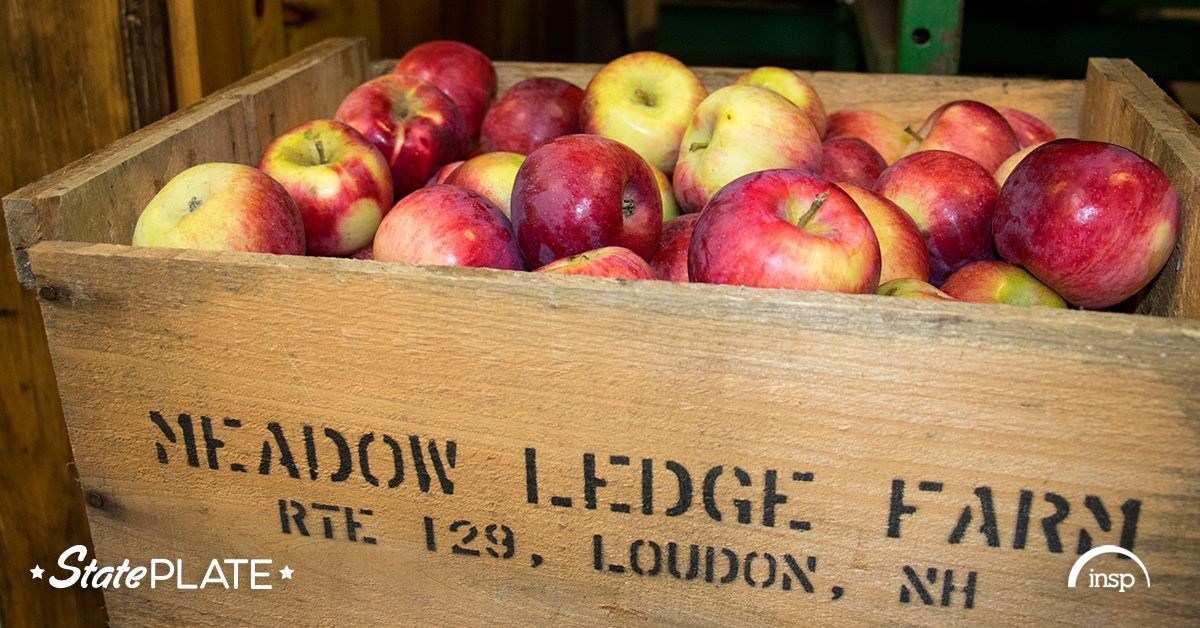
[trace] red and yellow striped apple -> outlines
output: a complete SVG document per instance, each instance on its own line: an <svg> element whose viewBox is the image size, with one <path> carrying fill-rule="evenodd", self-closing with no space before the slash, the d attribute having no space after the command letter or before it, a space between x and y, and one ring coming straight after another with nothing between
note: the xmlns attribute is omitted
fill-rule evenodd
<svg viewBox="0 0 1200 628"><path fill-rule="evenodd" d="M533 272L569 275L581 275L621 279L654 279L650 266L641 256L623 247L609 246L585 252L557 260L538 268Z"/></svg>
<svg viewBox="0 0 1200 628"><path fill-rule="evenodd" d="M889 165L902 156L912 137L906 130L905 125L882 113L873 110L861 109L837 110L827 117L826 140L839 137L853 137L870 144Z"/></svg>
<svg viewBox="0 0 1200 628"><path fill-rule="evenodd" d="M283 187L268 175L253 167L228 163L205 163L187 169L173 177L153 198L140 214L132 238L133 246L217 250L302 255L305 251L305 233L299 209Z"/></svg>
<svg viewBox="0 0 1200 628"><path fill-rule="evenodd" d="M1014 108L1002 106L995 108L1009 123L1016 135L1020 147L1024 148L1056 139L1056 134L1044 121L1024 111Z"/></svg>
<svg viewBox="0 0 1200 628"><path fill-rule="evenodd" d="M521 81L510 88L490 107L483 121L481 143L483 151L507 151L526 155L547 142L558 137L580 133L580 113L584 92L580 87L561 79L549 77L536 77Z"/></svg>
<svg viewBox="0 0 1200 628"><path fill-rule="evenodd" d="M988 260L973 262L955 271L941 286L942 291L960 301L980 303L1067 308L1067 303L1057 293L1020 267L1002 261Z"/></svg>
<svg viewBox="0 0 1200 628"><path fill-rule="evenodd" d="M661 196L648 163L630 148L616 141L595 135L569 135L550 141L528 156L518 172L514 184L511 204L513 225L523 254L532 267L605 246L619 246L630 249L645 259L652 257L658 247L662 228Z"/></svg>
<svg viewBox="0 0 1200 628"><path fill-rule="evenodd" d="M990 106L977 101L962 100L944 104L931 113L917 133L921 139L910 144L906 152L910 154L919 151L939 150L953 152L974 160L990 173L995 171L1005 160L1020 149L1015 132L1002 115Z"/></svg>
<svg viewBox="0 0 1200 628"><path fill-rule="evenodd" d="M526 270L509 222L500 210L480 194L453 185L437 185L419 189L400 200L384 218L374 240L373 258L377 261L435 265L484 267L512 270Z"/></svg>
<svg viewBox="0 0 1200 628"><path fill-rule="evenodd" d="M423 43L409 50L397 63L394 69L395 73L415 75L431 83L450 98L461 112L466 126L467 137L470 141L479 136L483 119L496 90L496 72L490 59L479 50L462 42L441 40Z"/></svg>
<svg viewBox="0 0 1200 628"><path fill-rule="evenodd" d="M523 155L510 152L491 152L479 155L468 160L452 171L445 180L446 184L457 185L480 193L500 209L506 217L511 216L511 195L516 175L525 158Z"/></svg>
<svg viewBox="0 0 1200 628"><path fill-rule="evenodd" d="M739 178L720 190L701 213L693 231L688 258L689 278L694 282L728 284L758 287L862 293L874 293L878 285L881 266L879 245L869 221L853 200L835 185L808 171L793 169L756 172Z"/></svg>
<svg viewBox="0 0 1200 628"><path fill-rule="evenodd" d="M881 255L880 284L897 279L916 279L927 281L929 277L929 266L928 255L923 238L915 222L905 211L884 197L868 189L847 183L838 183L839 187L853 199L870 223L878 241Z"/></svg>
<svg viewBox="0 0 1200 628"><path fill-rule="evenodd" d="M824 137L827 125L824 104L815 89L797 72L780 67L766 66L748 71L735 80L734 85L754 85L779 93L806 113L820 137Z"/></svg>
<svg viewBox="0 0 1200 628"><path fill-rule="evenodd" d="M883 173L877 182L876 191L903 209L914 221L920 230L928 251L931 281L937 286L951 273L969 262L994 258L991 234L991 223L999 192L993 176L976 162L959 154L936 150L918 152L898 160Z"/></svg>
<svg viewBox="0 0 1200 628"><path fill-rule="evenodd" d="M395 197L402 197L425 184L440 167L460 157L466 149L468 139L467 128L461 113L452 100L434 85L415 76L404 74L388 74L364 83L349 93L338 108L334 118L354 128L378 148L390 166Z"/></svg>
<svg viewBox="0 0 1200 628"><path fill-rule="evenodd" d="M258 167L281 184L297 204L303 220L307 243L306 250L309 255L345 256L370 244L382 218L392 205L392 181L389 166L377 148L351 127L333 120L316 120L301 125L279 136L265 150Z"/></svg>
<svg viewBox="0 0 1200 628"><path fill-rule="evenodd" d="M956 299L928 283L917 279L895 279L878 286L877 295L924 300L947 301L958 301Z"/></svg>
<svg viewBox="0 0 1200 628"><path fill-rule="evenodd" d="M680 215L680 210L674 195L673 187L669 178L659 169L651 165L650 167L656 181L660 194L662 205L662 213L664 222L672 219Z"/></svg>
<svg viewBox="0 0 1200 628"><path fill-rule="evenodd" d="M821 175L828 180L836 182L845 182L872 189L880 174L887 168L887 163L879 153L869 144L857 138L845 136L825 140L822 144Z"/></svg>
<svg viewBox="0 0 1200 628"><path fill-rule="evenodd" d="M1157 166L1125 148L1102 142L1062 139L1039 146L1017 165L1003 187L992 224L997 249L1003 259L1022 266L1072 304L1085 308L1105 308L1132 296L1151 281L1164 266L1176 244L1179 230L1179 209L1175 188Z"/></svg>
<svg viewBox="0 0 1200 628"><path fill-rule="evenodd" d="M675 167L673 182L676 198L684 212L699 212L714 194L728 183L746 174L764 170L798 168L818 171L821 163L821 140L805 113L781 95L764 88L748 85L732 85L716 91L702 102L696 110L679 146L679 160Z"/></svg>

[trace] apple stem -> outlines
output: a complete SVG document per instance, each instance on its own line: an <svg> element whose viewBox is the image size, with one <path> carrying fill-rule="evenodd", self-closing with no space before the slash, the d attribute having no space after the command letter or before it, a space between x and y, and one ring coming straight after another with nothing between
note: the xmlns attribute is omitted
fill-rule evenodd
<svg viewBox="0 0 1200 628"><path fill-rule="evenodd" d="M909 126L904 127L904 132L911 136L919 142L923 142L924 138L918 133Z"/></svg>
<svg viewBox="0 0 1200 628"><path fill-rule="evenodd" d="M789 205L788 212L789 221L793 223L798 228L803 229L828 198L829 192L826 191L819 194L815 197L808 210L802 215L797 217L795 214L794 205Z"/></svg>
<svg viewBox="0 0 1200 628"><path fill-rule="evenodd" d="M634 214L636 207L635 201L631 198L625 197L622 201L622 210L623 218L628 219Z"/></svg>
<svg viewBox="0 0 1200 628"><path fill-rule="evenodd" d="M318 139L314 143L317 151L319 164L326 164L326 159L324 149L322 141Z"/></svg>
<svg viewBox="0 0 1200 628"><path fill-rule="evenodd" d="M691 152L707 148L709 144L706 142L695 142L690 145L688 149L690 153Z"/></svg>
<svg viewBox="0 0 1200 628"><path fill-rule="evenodd" d="M189 200L187 206L187 210L189 214L195 211L203 202L198 198L194 197Z"/></svg>

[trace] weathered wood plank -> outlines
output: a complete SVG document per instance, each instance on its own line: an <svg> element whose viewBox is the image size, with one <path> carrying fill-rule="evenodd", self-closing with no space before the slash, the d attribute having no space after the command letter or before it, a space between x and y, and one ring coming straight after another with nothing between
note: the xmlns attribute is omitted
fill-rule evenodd
<svg viewBox="0 0 1200 628"><path fill-rule="evenodd" d="M1200 236L1200 126L1128 59L1091 59L1089 63L1081 137L1110 142L1127 147L1157 164L1172 182L1178 194L1181 215L1179 244L1160 275L1141 296L1137 311L1162 316L1200 318L1200 265L1196 261L1196 241Z"/></svg>
<svg viewBox="0 0 1200 628"><path fill-rule="evenodd" d="M117 623L376 623L382 621L562 623L626 622L732 624L988 623L1176 624L1197 617L1200 497L1200 323L1139 316L1051 311L653 282L634 283L338 260L42 242L30 251L39 284L55 290L43 308L82 483L104 499L90 514L101 561L176 556L200 570L212 557L268 556L296 572L265 592L126 590L108 592L109 611ZM1064 586L1084 529L1095 544L1118 543L1134 504L1139 509L1130 543L1152 572L1153 588L1117 592ZM684 561L691 543L757 556L750 587L741 571L728 584L705 582L702 548L698 578L636 574L629 553L637 539L676 543ZM483 525L502 522L515 533L515 556L509 559L453 554L449 525L460 518L481 524L472 549L487 549ZM457 442L449 495L436 477L421 491L407 436ZM210 470L203 443L190 466L175 418L209 416L221 447ZM956 587L942 606L940 584L924 605L902 570L954 569ZM350 543L337 512L333 540L324 540L312 503L350 506L363 526ZM688 468L695 488L690 508L673 518L663 512L680 498L668 459ZM279 500L307 505L310 536L282 533ZM299 468L294 479L272 453L261 475L261 448L279 449L266 425L277 423ZM782 591L785 555L816 560L808 594L793 575ZM763 525L767 469L777 470L776 522ZM540 500L529 504L525 448L536 448ZM388 490L393 464L384 433L400 444L406 478ZM653 514L643 514L641 459L651 459ZM586 454L596 460L596 509L586 507ZM367 433L372 472L381 486L368 482L355 449ZM342 461L327 429L348 441L346 481L334 481ZM712 503L724 520L706 514L702 484L716 465ZM309 476L303 426L312 426L317 469ZM1129 571L1109 555L1088 563L1098 571ZM158 410L173 427L173 445L148 417ZM909 504L918 510L898 516L898 536L889 536L889 512ZM434 520L436 551L427 550L423 517ZM749 524L738 523L734 499L748 499ZM765 589L768 552L778 561L777 578ZM996 547L990 544L984 508L994 508ZM1109 524L1099 525L1088 495L1103 503ZM652 550L642 543L638 571L651 569ZM593 565L596 534L605 548L599 571ZM971 609L963 607L970 572L975 572ZM1061 503L1070 508L1062 522L1046 528ZM550 495L573 497L572 507L551 506ZM906 482L902 501L892 499L896 479ZM739 488L735 467L748 473L749 488ZM949 541L966 508L960 543Z"/></svg>

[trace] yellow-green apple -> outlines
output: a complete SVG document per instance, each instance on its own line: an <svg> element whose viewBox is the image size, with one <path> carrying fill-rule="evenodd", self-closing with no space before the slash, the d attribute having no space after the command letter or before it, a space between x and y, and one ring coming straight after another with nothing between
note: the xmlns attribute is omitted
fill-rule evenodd
<svg viewBox="0 0 1200 628"><path fill-rule="evenodd" d="M1009 123L1016 135L1021 148L1043 143L1056 139L1056 134L1045 122L1033 115L1018 109L1003 106L995 108Z"/></svg>
<svg viewBox="0 0 1200 628"><path fill-rule="evenodd" d="M887 163L879 153L869 144L857 138L845 136L825 140L822 144L821 175L827 179L837 182L845 182L869 188L873 187L880 174L886 169Z"/></svg>
<svg viewBox="0 0 1200 628"><path fill-rule="evenodd" d="M895 279L880 285L877 294L885 296L925 300L948 301L958 301L956 299L928 283L917 279Z"/></svg>
<svg viewBox="0 0 1200 628"><path fill-rule="evenodd" d="M927 281L929 277L929 266L928 255L923 238L915 222L905 211L884 197L868 189L848 183L838 183L839 187L853 199L870 223L877 238L881 254L880 284L897 279L916 279Z"/></svg>
<svg viewBox="0 0 1200 628"><path fill-rule="evenodd" d="M921 232L929 255L930 277L935 285L939 284L954 271L973 260L995 259L991 236L991 223L999 192L992 175L976 162L956 153L929 150L918 152L898 160L880 175L875 191L900 207L914 220Z"/></svg>
<svg viewBox="0 0 1200 628"><path fill-rule="evenodd" d="M616 140L630 147L651 164L668 173L675 168L681 139L693 113L707 94L707 90L695 75L681 62L667 55L651 51L640 51L620 57L601 68L589 82L581 108L581 126L584 133L599 135Z"/></svg>
<svg viewBox="0 0 1200 628"><path fill-rule="evenodd" d="M585 92L572 83L553 77L536 77L521 81L510 88L490 107L483 121L481 140L482 150L515 152L526 155L552 139L565 135L580 133L580 111Z"/></svg>
<svg viewBox="0 0 1200 628"><path fill-rule="evenodd" d="M457 160L448 163L439 168L431 178L425 183L425 187L444 183L449 175L459 166L466 162L462 160Z"/></svg>
<svg viewBox="0 0 1200 628"><path fill-rule="evenodd" d="M133 246L219 250L300 255L305 254L305 234L300 211L285 189L268 175L253 167L228 163L207 163L188 168L171 179L153 198L138 217L132 239Z"/></svg>
<svg viewBox="0 0 1200 628"><path fill-rule="evenodd" d="M1012 171L1024 158L1041 144L1040 143L1028 146L1015 153L1004 161L993 173L993 177L999 186L1003 186Z"/></svg>
<svg viewBox="0 0 1200 628"><path fill-rule="evenodd" d="M338 108L334 118L354 128L375 145L387 160L391 169L395 197L402 197L422 186L441 166L460 157L467 146L467 128L459 109L448 96L432 84L420 78L406 74L388 74L366 82L349 93Z"/></svg>
<svg viewBox="0 0 1200 628"><path fill-rule="evenodd" d="M694 228L688 254L689 279L694 282L856 293L874 293L878 286L881 265L879 245L869 221L852 199L835 185L808 171L792 169L763 171L745 175L721 189L704 209Z"/></svg>
<svg viewBox="0 0 1200 628"><path fill-rule="evenodd" d="M1003 187L992 226L997 248L1003 259L1022 266L1072 304L1089 309L1109 307L1137 293L1157 275L1174 249L1178 236L1179 209L1176 191L1157 165L1124 148L1103 142L1062 139L1041 145L1017 165Z"/></svg>
<svg viewBox="0 0 1200 628"><path fill-rule="evenodd" d="M400 200L384 218L374 240L374 259L380 261L435 265L486 267L511 270L525 270L509 221L499 209L479 193L451 185L437 185L417 190Z"/></svg>
<svg viewBox="0 0 1200 628"><path fill-rule="evenodd" d="M661 242L658 250L650 262L654 275L657 279L680 282L689 282L688 267L688 255L692 234L700 213L692 213L679 216L668 221L664 224Z"/></svg>
<svg viewBox="0 0 1200 628"><path fill-rule="evenodd" d="M869 144L890 164L901 157L912 138L904 125L887 115L873 110L862 109L837 110L828 116L825 140L840 137L855 137Z"/></svg>
<svg viewBox="0 0 1200 628"><path fill-rule="evenodd" d="M805 112L820 136L824 137L826 130L826 112L822 101L814 88L797 72L776 66L765 66L748 71L735 80L734 85L754 85L766 88L783 96Z"/></svg>
<svg viewBox="0 0 1200 628"><path fill-rule="evenodd" d="M491 152L472 157L457 168L445 179L445 183L466 188L482 194L502 211L506 217L511 215L510 203L513 186L517 172L526 158L521 154L509 152Z"/></svg>
<svg viewBox="0 0 1200 628"><path fill-rule="evenodd" d="M377 148L351 127L333 120L316 120L301 125L279 136L265 149L258 168L282 184L296 204L302 216L306 238L306 250L309 255L330 256L347 255L370 244L382 217L392 205L392 181L389 166Z"/></svg>
<svg viewBox="0 0 1200 628"><path fill-rule="evenodd" d="M718 90L703 101L696 111L682 138L673 180L675 195L683 212L699 212L716 192L730 182L746 174L763 170L796 168L819 171L821 156L821 140L805 113L781 95L764 88L748 85L733 85Z"/></svg>
<svg viewBox="0 0 1200 628"><path fill-rule="evenodd" d="M674 195L673 187L669 178L659 169L651 165L650 167L656 181L661 196L663 220L665 222L680 215L679 207Z"/></svg>
<svg viewBox="0 0 1200 628"><path fill-rule="evenodd" d="M955 271L941 286L942 291L960 301L979 303L1066 308L1067 304L1059 295L1022 268L1002 261L989 260L973 262Z"/></svg>
<svg viewBox="0 0 1200 628"><path fill-rule="evenodd" d="M423 43L409 50L397 63L394 69L394 73L415 75L431 83L450 98L462 113L469 138L475 138L479 136L483 119L496 89L496 72L491 60L479 50L462 42L441 40Z"/></svg>
<svg viewBox="0 0 1200 628"><path fill-rule="evenodd" d="M977 101L962 100L944 104L931 113L917 133L921 141L914 140L906 150L910 154L918 151L939 150L954 152L972 159L981 165L989 172L993 172L1010 156L1019 150L1017 136L1005 118L992 107Z"/></svg>
<svg viewBox="0 0 1200 628"><path fill-rule="evenodd" d="M623 247L609 246L585 252L557 260L538 268L534 272L569 275L579 275L623 279L655 279L650 267L641 256Z"/></svg>
<svg viewBox="0 0 1200 628"><path fill-rule="evenodd" d="M599 136L577 134L558 138L542 146L528 156L516 175L511 202L512 220L522 252L531 266L539 266L561 258L608 246L619 246L630 249L645 259L652 257L659 244L662 227L661 196L649 166L636 152L619 142Z"/></svg>

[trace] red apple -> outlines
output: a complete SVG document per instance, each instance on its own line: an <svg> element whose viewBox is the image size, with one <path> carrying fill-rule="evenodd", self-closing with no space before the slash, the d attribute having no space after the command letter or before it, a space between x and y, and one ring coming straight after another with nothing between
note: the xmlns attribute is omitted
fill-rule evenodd
<svg viewBox="0 0 1200 628"><path fill-rule="evenodd" d="M944 151L922 151L903 158L890 166L881 176L876 185L876 192L892 201L914 219L924 239L929 256L930 273L933 284L939 284L954 271L971 261L994 259L991 235L991 222L999 192L992 175L976 162L961 155Z"/></svg>
<svg viewBox="0 0 1200 628"><path fill-rule="evenodd" d="M721 189L706 206L694 228L688 254L689 277L692 281L760 287L863 293L872 293L877 289L881 266L879 244L867 218L851 198L833 184L808 171L800 170L768 170L743 176Z"/></svg>
<svg viewBox="0 0 1200 628"><path fill-rule="evenodd" d="M634 252L622 247L612 246L596 249L554 261L535 270L535 272L569 275L579 275L623 279L654 279L651 269L645 260Z"/></svg>
<svg viewBox="0 0 1200 628"><path fill-rule="evenodd" d="M1085 309L1112 306L1137 293L1157 275L1174 249L1178 236L1179 209L1175 189L1157 166L1125 148L1101 142L1065 139L1049 142L1034 150L1013 170L1001 192L992 226L998 251L1005 260L1023 266L1069 302Z"/></svg>
<svg viewBox="0 0 1200 628"><path fill-rule="evenodd" d="M931 114L917 133L922 139L909 145L908 152L939 150L953 152L968 157L983 166L989 173L994 171L1011 155L1019 150L1018 140L1012 128L1001 114L982 102L962 100L944 104Z"/></svg>
<svg viewBox="0 0 1200 628"><path fill-rule="evenodd" d="M916 224L906 212L884 197L865 188L846 183L838 183L840 187L852 198L870 222L879 244L882 259L880 277L880 284L897 279L916 279L927 282L929 276L929 260L924 241Z"/></svg>
<svg viewBox="0 0 1200 628"><path fill-rule="evenodd" d="M693 113L707 94L707 90L687 66L672 57L658 52L640 51L619 57L599 70L588 84L581 107L581 126L584 132L611 138L633 149L648 162L666 173L671 173L675 167L681 138Z"/></svg>
<svg viewBox="0 0 1200 628"><path fill-rule="evenodd" d="M373 243L353 253L349 257L353 259L366 260L374 260L374 254Z"/></svg>
<svg viewBox="0 0 1200 628"><path fill-rule="evenodd" d="M906 130L905 125L882 113L871 110L858 109L836 111L828 116L825 140L840 137L854 137L862 140L869 144L890 164L902 156L912 137Z"/></svg>
<svg viewBox="0 0 1200 628"><path fill-rule="evenodd" d="M540 146L555 138L580 132L579 119L584 90L562 79L547 77L537 77L524 80L512 86L491 106L483 120L481 142L483 151L506 151L527 155Z"/></svg>
<svg viewBox="0 0 1200 628"><path fill-rule="evenodd" d="M444 40L423 43L409 50L398 62L394 69L394 73L414 75L428 81L444 93L456 104L464 119L468 138L475 138L479 136L483 119L496 89L496 72L491 60L479 50L465 43Z"/></svg>
<svg viewBox="0 0 1200 628"><path fill-rule="evenodd" d="M335 118L354 128L379 148L391 168L395 196L402 197L422 186L441 166L458 158L467 146L467 129L457 105L433 84L413 76L404 74L390 74L363 83L346 96L338 108Z"/></svg>
<svg viewBox="0 0 1200 628"><path fill-rule="evenodd" d="M466 162L462 160L457 160L448 163L438 169L432 177L425 183L425 187L441 184L445 182L447 177L459 166Z"/></svg>
<svg viewBox="0 0 1200 628"><path fill-rule="evenodd" d="M699 212L716 192L730 182L748 173L771 169L801 168L815 171L820 169L821 143L815 129L803 111L775 92L752 85L733 85L718 90L704 100L696 110L681 142L673 180L675 195L683 212Z"/></svg>
<svg viewBox="0 0 1200 628"><path fill-rule="evenodd" d="M886 169L887 163L879 153L869 144L857 138L845 136L825 140L822 144L821 175L833 182L845 182L868 188L873 187L880 174Z"/></svg>
<svg viewBox="0 0 1200 628"><path fill-rule="evenodd" d="M619 142L594 135L570 135L553 140L530 154L517 173L512 196L512 220L521 249L530 265L542 265L561 258L607 246L622 246L649 260L657 249L662 231L662 213L660 193L649 166L637 153Z"/></svg>
<svg viewBox="0 0 1200 628"><path fill-rule="evenodd" d="M506 217L511 215L511 195L516 175L525 158L522 154L507 152L492 152L479 155L468 160L451 172L445 180L446 184L457 185L480 193L500 209Z"/></svg>
<svg viewBox="0 0 1200 628"><path fill-rule="evenodd" d="M1018 109L1000 106L995 109L1007 120L1015 133L1020 147L1024 148L1056 139L1056 134L1045 122L1033 115Z"/></svg>
<svg viewBox="0 0 1200 628"><path fill-rule="evenodd" d="M958 301L956 299L928 283L917 279L896 279L880 285L877 294L884 296L925 300L946 301Z"/></svg>
<svg viewBox="0 0 1200 628"><path fill-rule="evenodd" d="M351 127L333 120L315 120L301 125L279 136L265 150L258 167L281 184L296 203L302 216L307 243L306 250L309 255L340 256L349 254L370 244L382 218L392 204L392 181L389 166L377 148Z"/></svg>
<svg viewBox="0 0 1200 628"><path fill-rule="evenodd" d="M942 291L960 301L980 303L1066 308L1067 304L1058 294L1020 267L1001 261L975 261L954 272L941 286Z"/></svg>
<svg viewBox="0 0 1200 628"><path fill-rule="evenodd" d="M775 66L765 66L748 71L735 80L734 85L753 85L766 88L783 96L806 113L820 137L824 137L827 129L826 114L823 103L816 91L798 72Z"/></svg>
<svg viewBox="0 0 1200 628"><path fill-rule="evenodd" d="M305 254L305 238L302 218L295 203L282 186L268 175L253 167L228 163L205 163L187 169L173 177L153 198L138 217L132 239L133 246L217 250L300 255Z"/></svg>
<svg viewBox="0 0 1200 628"><path fill-rule="evenodd" d="M701 213L692 213L673 218L664 224L661 242L658 250L650 262L655 277L662 280L685 282L689 282L688 267L688 253L693 231L696 223L699 219Z"/></svg>
<svg viewBox="0 0 1200 628"><path fill-rule="evenodd" d="M415 191L399 201L385 217L374 239L374 258L379 261L434 265L485 267L513 270L525 270L509 221L493 204L480 194L453 185L436 185Z"/></svg>

